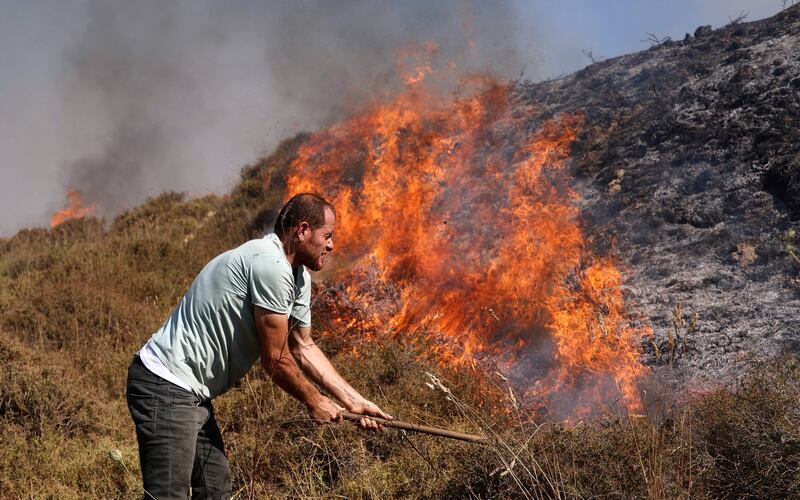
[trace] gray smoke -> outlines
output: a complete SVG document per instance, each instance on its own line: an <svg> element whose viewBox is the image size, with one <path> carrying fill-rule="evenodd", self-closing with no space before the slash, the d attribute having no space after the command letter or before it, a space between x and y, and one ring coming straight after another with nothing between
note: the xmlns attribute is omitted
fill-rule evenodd
<svg viewBox="0 0 800 500"><path fill-rule="evenodd" d="M23 227L46 224L50 215L64 204L67 186L78 188L108 216L168 189L198 194L212 191L225 192L236 179L239 167L272 149L281 139L301 130L313 130L337 120L367 102L391 93L398 85L395 68L397 50L415 42L434 41L440 46L436 59L442 67L454 61L458 72L491 71L501 78L517 78L524 66L526 78L538 79L576 70L590 62L581 52L590 49L596 57L608 57L648 47L640 42L646 32L677 37L701 24L721 25L744 9L751 9L751 20L773 13L780 7L760 0L676 0L667 6L648 2L614 2L518 0L479 1L463 0L385 2L362 0L338 1L164 0L0 0L0 203L0 237Z"/></svg>
<svg viewBox="0 0 800 500"><path fill-rule="evenodd" d="M90 2L87 7L88 23L84 32L66 52L66 98L75 117L102 124L96 150L70 163L63 172L65 183L80 190L105 213L116 212L165 189L204 191L235 174L236 167L300 128L312 130L329 123L397 86L395 53L410 42L432 40L441 46L436 57L443 63L455 62L461 71L492 69L503 71L516 63L508 36L513 19L511 8L501 2L476 8L463 1L436 2L400 2L380 6L368 0L345 2L307 1L266 4L245 1L218 3L149 0L133 2ZM475 47L485 47L481 52L469 50L473 35Z"/></svg>

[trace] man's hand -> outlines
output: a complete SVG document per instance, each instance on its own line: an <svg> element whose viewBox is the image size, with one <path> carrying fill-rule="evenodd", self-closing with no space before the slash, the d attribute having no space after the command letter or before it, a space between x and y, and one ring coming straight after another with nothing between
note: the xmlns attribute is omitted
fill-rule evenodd
<svg viewBox="0 0 800 500"><path fill-rule="evenodd" d="M325 355L313 341L310 328L306 327L294 326L291 331L289 338L289 347L292 355L303 372L311 379L324 388L335 398L343 403L350 412L378 417L389 420L394 418L382 411L378 406L364 398L348 383L338 373ZM359 419L359 424L363 429L382 430L383 426L368 417ZM323 412L318 418L315 413L317 405L308 405L312 417L320 420L331 421L330 415ZM331 402L326 397L324 401Z"/></svg>
<svg viewBox="0 0 800 500"><path fill-rule="evenodd" d="M378 417L387 420L391 420L394 418L385 412L375 404L367 400L362 398L349 406L348 409L350 412ZM362 429L378 430L383 431L385 427L374 420L367 417L362 417L358 422Z"/></svg>
<svg viewBox="0 0 800 500"><path fill-rule="evenodd" d="M319 425L323 425L333 422L341 422L342 420L341 412L342 408L337 405L327 397L321 395L311 403L307 405L308 412L313 421Z"/></svg>

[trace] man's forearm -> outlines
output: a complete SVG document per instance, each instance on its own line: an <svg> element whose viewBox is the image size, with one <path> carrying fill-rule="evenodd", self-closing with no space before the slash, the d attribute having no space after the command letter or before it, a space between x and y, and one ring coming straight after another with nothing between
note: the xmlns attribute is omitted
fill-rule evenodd
<svg viewBox="0 0 800 500"><path fill-rule="evenodd" d="M313 381L325 389L349 409L355 404L363 400L363 396L350 385L337 371L325 354L321 351L317 345L313 343L292 349L292 354L305 375Z"/></svg>
<svg viewBox="0 0 800 500"><path fill-rule="evenodd" d="M317 388L307 380L291 356L287 354L282 356L277 360L271 363L261 363L274 382L282 389L303 403L307 406L311 406L321 395Z"/></svg>

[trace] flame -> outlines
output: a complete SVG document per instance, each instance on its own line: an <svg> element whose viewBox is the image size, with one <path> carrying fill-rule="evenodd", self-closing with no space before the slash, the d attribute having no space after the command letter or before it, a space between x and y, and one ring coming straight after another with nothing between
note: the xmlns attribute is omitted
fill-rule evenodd
<svg viewBox="0 0 800 500"><path fill-rule="evenodd" d="M588 405L621 399L629 409L640 407L635 381L647 370L638 361L638 341L648 330L635 324L625 311L621 274L612 257L595 254L580 227L579 195L572 187L567 165L571 146L585 121L581 114L564 114L532 123L514 116L537 117L536 107L512 101L509 88L484 77L481 90L467 97L444 101L424 91L418 84L431 67L424 57L400 95L311 136L300 150L289 171L288 193L316 191L331 199L337 211L337 260L341 273L349 277L338 296L333 326L373 339L384 333L428 341L443 363L472 363L488 356L526 385L528 395L554 401L568 393L571 401L561 413L574 414L580 400Z"/></svg>
<svg viewBox="0 0 800 500"><path fill-rule="evenodd" d="M68 202L68 206L54 213L51 219L51 229L67 220L90 216L95 213L95 205L86 205L80 191L70 188L67 193Z"/></svg>
<svg viewBox="0 0 800 500"><path fill-rule="evenodd" d="M395 63L398 71L402 76L403 83L408 87L412 87L421 83L434 73L433 64L433 58L439 50L438 44L430 41L420 47L415 42L402 49L397 51Z"/></svg>

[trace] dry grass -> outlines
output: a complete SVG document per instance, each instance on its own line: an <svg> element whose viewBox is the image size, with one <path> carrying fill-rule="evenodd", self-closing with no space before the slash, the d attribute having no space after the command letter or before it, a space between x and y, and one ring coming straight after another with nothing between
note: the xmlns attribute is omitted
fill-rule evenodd
<svg viewBox="0 0 800 500"><path fill-rule="evenodd" d="M736 247L733 257L741 267L746 268L753 264L757 260L758 256L756 249L752 243L739 243Z"/></svg>
<svg viewBox="0 0 800 500"><path fill-rule="evenodd" d="M689 401L679 408L653 408L650 416L624 418L612 415L566 425L542 422L512 407L504 380L479 371L438 366L423 345L410 345L399 338L364 344L356 356L343 339L326 338L322 344L348 379L401 419L491 435L491 446L482 446L390 431L384 434L365 434L349 425L315 428L297 403L273 386L258 368L215 403L231 461L237 498L291 497L362 498L528 498L635 497L664 498L800 496L800 368L793 358L754 368L753 374L737 385ZM259 233L283 197L283 173L303 136L283 143L272 156L243 169L241 181L229 196L191 199L169 192L121 215L108 225L96 219L73 220L53 230L32 229L0 242L0 461L0 498L133 498L141 495L134 433L124 400L124 379L131 355L163 320L198 271L215 254ZM132 475L108 453L118 448Z"/></svg>

